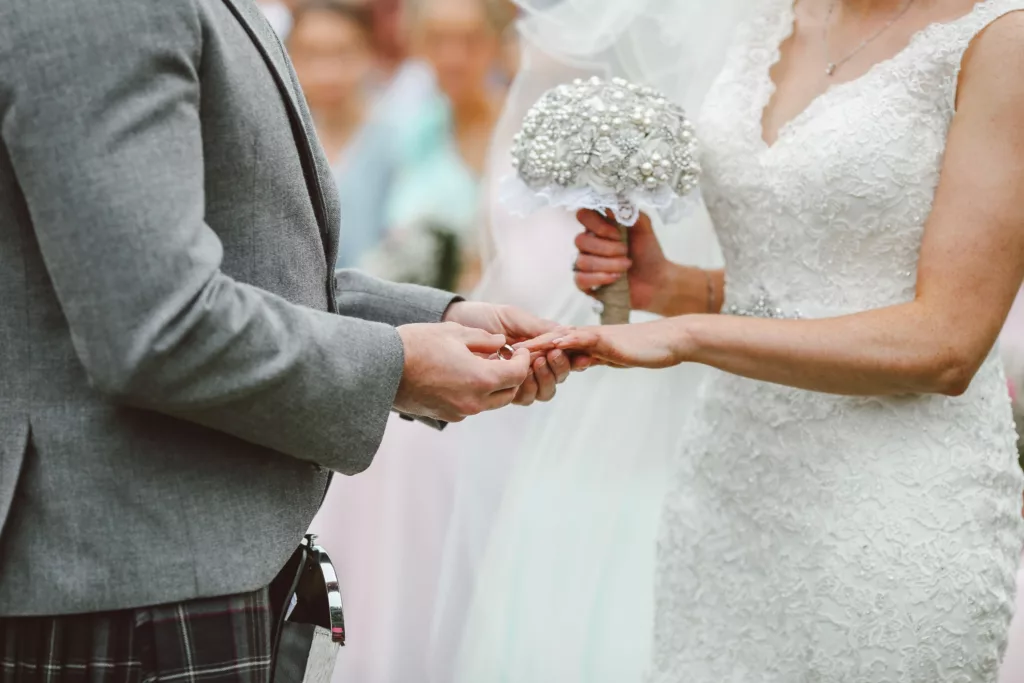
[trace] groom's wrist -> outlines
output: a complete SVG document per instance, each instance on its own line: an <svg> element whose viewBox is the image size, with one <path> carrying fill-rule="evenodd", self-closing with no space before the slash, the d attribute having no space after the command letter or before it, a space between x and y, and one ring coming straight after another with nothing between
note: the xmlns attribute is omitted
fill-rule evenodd
<svg viewBox="0 0 1024 683"><path fill-rule="evenodd" d="M459 315L458 310L461 306L469 303L462 296L454 295L452 300L446 308L441 318L440 322L449 322L457 319Z"/></svg>

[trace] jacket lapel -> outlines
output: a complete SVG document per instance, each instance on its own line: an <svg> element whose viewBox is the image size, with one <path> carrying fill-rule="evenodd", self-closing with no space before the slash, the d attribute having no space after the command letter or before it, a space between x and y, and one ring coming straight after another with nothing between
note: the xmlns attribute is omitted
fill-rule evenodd
<svg viewBox="0 0 1024 683"><path fill-rule="evenodd" d="M245 30L263 58L277 86L285 105L302 164L305 179L326 254L329 273L330 308L336 311L333 270L337 260L338 238L338 219L335 202L329 202L325 196L325 181L329 191L334 191L329 166L321 150L313 128L312 121L299 87L296 77L279 38L256 5L252 0L223 0Z"/></svg>

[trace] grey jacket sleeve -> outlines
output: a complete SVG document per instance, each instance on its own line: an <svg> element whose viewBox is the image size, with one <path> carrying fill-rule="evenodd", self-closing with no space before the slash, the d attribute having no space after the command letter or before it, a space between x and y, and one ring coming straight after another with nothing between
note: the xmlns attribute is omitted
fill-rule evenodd
<svg viewBox="0 0 1024 683"><path fill-rule="evenodd" d="M398 284L381 280L356 270L344 269L336 271L337 303L341 314L396 326L419 322L439 322L449 305L460 298L449 293L430 288L407 284Z"/></svg>
<svg viewBox="0 0 1024 683"><path fill-rule="evenodd" d="M441 320L449 305L462 298L442 291L415 285L393 283L377 279L356 270L343 269L336 272L338 308L341 313L398 326L414 322L437 322ZM399 414L404 419L418 422L442 431L448 424L431 418Z"/></svg>
<svg viewBox="0 0 1024 683"><path fill-rule="evenodd" d="M21 187L40 248L79 357L93 385L115 401L176 416L347 474L366 468L379 444L403 370L403 347L392 325L306 309L221 273L222 244L204 220L203 146L198 109L201 29L194 5L189 0L80 2L69 0L15 0L0 11L19 13L20 36L31 36L32 45L11 45L0 26L0 132ZM401 315L430 319L443 302L438 294L416 294ZM382 322L388 302L349 306L348 312L377 311L372 317ZM403 300L405 290L384 287L393 300Z"/></svg>

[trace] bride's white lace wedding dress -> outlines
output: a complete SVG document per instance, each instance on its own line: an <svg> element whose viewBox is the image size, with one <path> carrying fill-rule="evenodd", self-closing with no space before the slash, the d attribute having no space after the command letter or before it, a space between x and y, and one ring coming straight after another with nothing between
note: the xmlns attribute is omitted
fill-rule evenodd
<svg viewBox="0 0 1024 683"><path fill-rule="evenodd" d="M1012 609L1015 571L1022 546L1021 479L1005 377L994 354L961 397L848 398L802 391L718 373L706 385L701 406L687 434L662 523L658 568L654 679L658 683L984 683L995 681ZM930 212L954 105L961 59L973 36L1003 14L1024 8L1024 0L985 0L959 20L926 28L900 53L856 80L834 86L782 130L773 146L763 142L760 116L774 89L768 73L793 25L792 0L765 0L757 16L747 23L702 111L699 129L705 149L705 197L721 241L728 277L726 312L751 315L825 317L891 305L912 299L924 220Z"/></svg>

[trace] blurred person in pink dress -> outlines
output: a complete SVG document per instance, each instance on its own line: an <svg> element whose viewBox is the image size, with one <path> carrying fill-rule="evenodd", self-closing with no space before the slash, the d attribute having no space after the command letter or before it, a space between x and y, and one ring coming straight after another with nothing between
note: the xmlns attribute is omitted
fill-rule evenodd
<svg viewBox="0 0 1024 683"><path fill-rule="evenodd" d="M341 654L333 679L338 683L425 683L432 680L430 646L442 560L456 491L455 477L464 456L489 457L515 435L517 423L537 408L510 411L500 420L476 419L435 432L393 417L373 466L357 478L335 478L312 528L337 565L346 604L348 646ZM488 203L477 195L493 124L500 109L500 100L478 98L479 81L485 80L499 56L501 32L495 26L487 0L433 0L425 4L413 3L405 9L414 51L436 70L440 91L457 100L453 117L466 117L469 125L457 125L445 135L447 164L423 153L417 174L407 172L391 200L391 213L404 219L418 211L423 214L422 190L439 186L443 170L457 164L465 177L472 178L473 195L447 208L464 208L472 226L479 228L476 207ZM402 21L390 0L377 0L373 6L378 15L377 44L385 64L396 70L390 90L379 101L384 115L406 116L437 100L437 96L418 97L414 86L415 62L402 62L394 28ZM558 264L561 273L571 254L571 234ZM413 183L414 176L423 179L422 188ZM489 496L488 491L476 490L475 495ZM544 287L539 277L533 286Z"/></svg>

